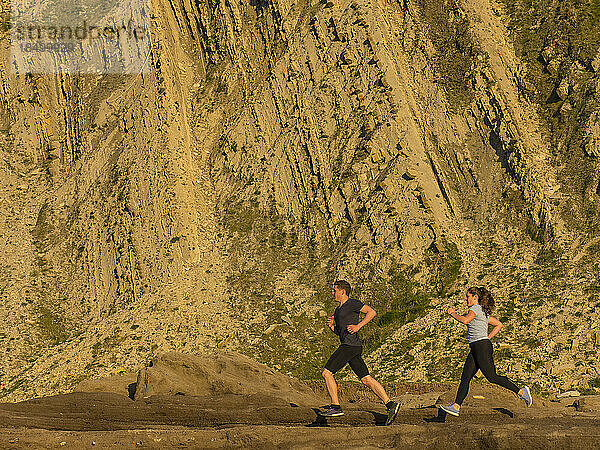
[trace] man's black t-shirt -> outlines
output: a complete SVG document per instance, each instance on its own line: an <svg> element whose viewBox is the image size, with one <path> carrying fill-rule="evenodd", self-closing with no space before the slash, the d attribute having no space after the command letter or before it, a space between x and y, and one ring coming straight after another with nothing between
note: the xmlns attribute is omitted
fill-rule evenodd
<svg viewBox="0 0 600 450"><path fill-rule="evenodd" d="M339 335L341 344L344 344L354 346L363 346L358 336L358 333L351 334L347 329L347 325L355 325L359 323L359 316L360 310L364 305L363 303L355 299L349 298L347 301L337 307L334 312L335 328L335 333Z"/></svg>

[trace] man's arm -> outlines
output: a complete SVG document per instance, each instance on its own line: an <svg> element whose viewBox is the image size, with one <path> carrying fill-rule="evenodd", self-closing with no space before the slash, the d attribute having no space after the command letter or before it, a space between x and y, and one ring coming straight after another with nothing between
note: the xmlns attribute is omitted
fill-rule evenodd
<svg viewBox="0 0 600 450"><path fill-rule="evenodd" d="M352 334L357 332L365 325L373 319L376 315L376 311L368 305L363 305L359 312L366 314L362 321L355 325L348 325L347 330Z"/></svg>
<svg viewBox="0 0 600 450"><path fill-rule="evenodd" d="M455 319L460 322L464 324L467 324L471 322L476 316L475 311L474 313L471 309L466 316L461 316L463 315L456 314L455 310L453 307L449 307L447 311L449 315L450 315Z"/></svg>
<svg viewBox="0 0 600 450"><path fill-rule="evenodd" d="M331 316L327 321L327 325L331 330L333 332L337 335L339 335L339 333L336 329L336 326L334 320L334 316Z"/></svg>

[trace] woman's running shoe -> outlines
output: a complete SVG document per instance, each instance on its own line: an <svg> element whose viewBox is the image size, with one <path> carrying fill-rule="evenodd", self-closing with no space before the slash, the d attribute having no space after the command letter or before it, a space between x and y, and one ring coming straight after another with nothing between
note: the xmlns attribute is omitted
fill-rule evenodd
<svg viewBox="0 0 600 450"><path fill-rule="evenodd" d="M526 407L530 407L532 404L533 399L531 395L530 390L528 386L524 386L522 389L524 393L519 397L525 402L526 406Z"/></svg>
<svg viewBox="0 0 600 450"><path fill-rule="evenodd" d="M447 413L450 414L454 416L459 416L459 409L457 409L452 405L454 404L450 404L446 405L441 405L438 407Z"/></svg>

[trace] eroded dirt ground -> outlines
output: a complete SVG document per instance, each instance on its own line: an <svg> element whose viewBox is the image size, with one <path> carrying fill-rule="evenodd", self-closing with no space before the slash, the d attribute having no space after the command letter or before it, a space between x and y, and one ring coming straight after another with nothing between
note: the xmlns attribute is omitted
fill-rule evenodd
<svg viewBox="0 0 600 450"><path fill-rule="evenodd" d="M110 393L75 393L32 400L20 403L0 405L0 448L206 448L229 447L260 448L389 448L597 448L600 444L600 415L594 411L595 397L563 400L562 404L536 398L533 407L527 409L512 394L494 386L475 383L459 417L442 416L434 402L451 401L456 386L423 385L397 388L392 393L403 405L394 424L384 427L384 408L367 395L347 395L343 403L345 415L325 422L316 415L315 409L328 401L320 394L323 402L310 406L289 404L282 400L259 395L238 395L230 394L206 396L158 395L134 401L125 395ZM578 400L579 407L572 406Z"/></svg>

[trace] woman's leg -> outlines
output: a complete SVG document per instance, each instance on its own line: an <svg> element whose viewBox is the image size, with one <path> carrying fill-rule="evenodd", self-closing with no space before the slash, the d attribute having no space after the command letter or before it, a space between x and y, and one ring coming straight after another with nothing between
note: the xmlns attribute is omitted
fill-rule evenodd
<svg viewBox="0 0 600 450"><path fill-rule="evenodd" d="M474 376L478 369L477 365L472 352L469 352L462 373L461 377L461 381L458 389L454 406L459 408L466 397L468 393L470 381Z"/></svg>
<svg viewBox="0 0 600 450"><path fill-rule="evenodd" d="M483 339L472 344L471 349L476 363L488 381L501 386L518 394L520 393L520 388L515 385L510 379L505 376L501 376L497 374L493 358L493 349L491 341L488 339Z"/></svg>

